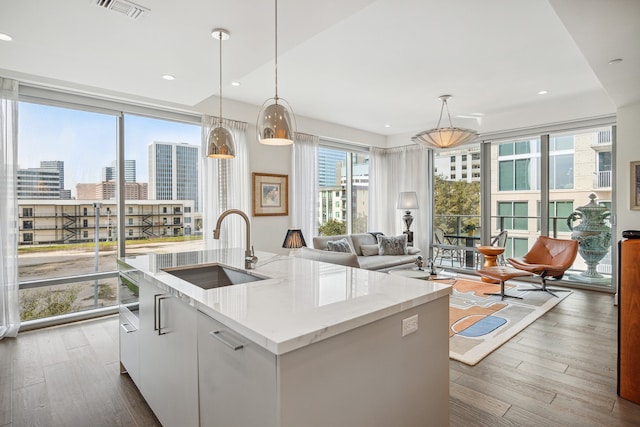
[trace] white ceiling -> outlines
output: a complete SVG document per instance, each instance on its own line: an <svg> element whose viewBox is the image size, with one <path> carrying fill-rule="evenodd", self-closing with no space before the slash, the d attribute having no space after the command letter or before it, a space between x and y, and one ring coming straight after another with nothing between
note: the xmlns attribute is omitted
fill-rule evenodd
<svg viewBox="0 0 640 427"><path fill-rule="evenodd" d="M289 101L296 115L339 124L381 135L412 134L436 125L440 108L439 94L453 94L449 104L454 125L470 127L486 132L612 114L620 107L640 101L640 0L278 0L279 95ZM231 32L231 39L223 44L223 98L258 106L274 94L274 2L266 0L135 0L152 11L137 21L95 5L95 0L0 0L0 32L12 35L13 42L0 42L0 74L35 83L213 114L219 113L216 99L211 97L218 92L218 41L210 36L212 28L223 27ZM163 81L161 74L176 75L175 81ZM623 58L623 63L608 65L612 58ZM241 87L231 87L231 81L241 81ZM549 90L548 95L537 95L539 90Z"/></svg>

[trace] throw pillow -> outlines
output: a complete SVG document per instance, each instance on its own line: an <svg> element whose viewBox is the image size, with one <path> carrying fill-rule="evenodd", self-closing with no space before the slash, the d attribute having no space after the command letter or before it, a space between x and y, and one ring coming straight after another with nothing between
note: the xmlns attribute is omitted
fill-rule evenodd
<svg viewBox="0 0 640 427"><path fill-rule="evenodd" d="M407 235L403 235L399 236L385 236L379 235L377 236L378 242L378 249L379 255L407 255Z"/></svg>
<svg viewBox="0 0 640 427"><path fill-rule="evenodd" d="M334 241L328 241L327 243L327 247L328 251L339 252L352 253L351 247L348 241L344 238Z"/></svg>
<svg viewBox="0 0 640 427"><path fill-rule="evenodd" d="M360 247L362 251L363 256L377 256L379 252L378 245L361 245Z"/></svg>

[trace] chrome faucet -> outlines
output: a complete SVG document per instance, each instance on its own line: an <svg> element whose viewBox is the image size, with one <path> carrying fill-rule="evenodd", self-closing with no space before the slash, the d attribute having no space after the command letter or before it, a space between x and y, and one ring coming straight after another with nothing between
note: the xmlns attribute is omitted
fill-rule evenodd
<svg viewBox="0 0 640 427"><path fill-rule="evenodd" d="M235 214L239 215L244 219L246 226L246 239L245 262L245 269L252 269L255 263L257 263L258 259L254 254L254 250L250 243L250 224L248 216L240 210L236 209L230 209L223 212L217 220L216 227L213 231L213 238L217 240L220 236L220 229L223 219L227 216L231 214Z"/></svg>

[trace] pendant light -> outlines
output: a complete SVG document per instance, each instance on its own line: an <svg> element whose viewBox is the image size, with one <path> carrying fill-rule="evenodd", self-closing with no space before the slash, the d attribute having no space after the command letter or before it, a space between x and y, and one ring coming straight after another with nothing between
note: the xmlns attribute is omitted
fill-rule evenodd
<svg viewBox="0 0 640 427"><path fill-rule="evenodd" d="M223 124L222 107L222 41L230 39L230 34L227 30L221 29L214 29L211 36L219 40L219 79L219 96L220 114L217 120L217 126L209 132L207 143L207 157L211 158L226 159L235 158L235 144L232 132Z"/></svg>
<svg viewBox="0 0 640 427"><path fill-rule="evenodd" d="M278 67L277 63L278 57L278 48L277 35L278 31L277 18L277 0L275 0L275 96L266 100L263 104L258 115L257 124L257 137L259 142L266 145L288 145L293 144L294 135L296 130L295 121L291 107L287 101L278 97Z"/></svg>
<svg viewBox="0 0 640 427"><path fill-rule="evenodd" d="M438 98L442 101L440 116L436 128L421 132L412 137L412 141L420 143L430 148L442 149L447 148L452 148L470 142L478 136L476 131L468 129L453 127L448 107L447 100L451 98L451 95L443 95ZM446 105L450 127L440 127L443 111Z"/></svg>

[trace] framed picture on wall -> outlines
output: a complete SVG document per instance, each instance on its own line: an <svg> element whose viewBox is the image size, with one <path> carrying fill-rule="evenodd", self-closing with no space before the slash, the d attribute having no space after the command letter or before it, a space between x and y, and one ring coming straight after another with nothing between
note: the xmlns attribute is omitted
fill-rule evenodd
<svg viewBox="0 0 640 427"><path fill-rule="evenodd" d="M630 174L631 178L630 193L630 206L632 210L640 210L640 161L631 162L631 167Z"/></svg>
<svg viewBox="0 0 640 427"><path fill-rule="evenodd" d="M252 216L284 216L288 215L288 175L282 175L262 173L254 173L252 175Z"/></svg>

